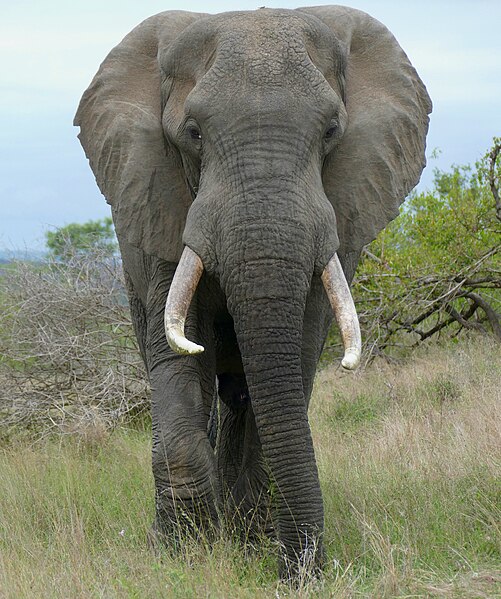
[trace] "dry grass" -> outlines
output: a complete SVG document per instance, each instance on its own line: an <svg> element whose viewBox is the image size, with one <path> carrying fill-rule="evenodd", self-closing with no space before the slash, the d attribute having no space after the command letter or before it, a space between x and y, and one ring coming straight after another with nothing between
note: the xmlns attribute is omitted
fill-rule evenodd
<svg viewBox="0 0 501 599"><path fill-rule="evenodd" d="M427 572L454 572L455 587L450 580L428 591L429 595L457 596L456 586L473 585L472 597L483 596L477 586L487 579L499 583L499 574L478 575L489 562L493 568L500 564L501 540L501 354L499 345L490 339L479 339L444 349L436 346L420 352L404 366L396 367L380 361L367 371L350 376L331 369L321 372L317 379L311 419L326 503L327 538L338 561L361 572L379 570L381 576L374 596L394 597L404 588L413 588L412 578L422 570L424 589ZM492 588L486 596L494 597Z"/></svg>
<svg viewBox="0 0 501 599"><path fill-rule="evenodd" d="M153 486L150 472L149 433L121 429L104 436L99 428L76 444L69 437L33 446L12 442L0 454L0 598L62 597L194 597L227 598L282 597L389 598L393 597L488 598L501 597L501 415L501 358L499 348L484 338L448 348L433 347L398 369L381 363L360 374L345 376L330 368L319 373L310 411L326 509L327 567L322 581L305 581L297 591L276 582L275 547L269 543L245 550L224 531L213 544L188 540L178 553L166 552L158 559L147 550L145 540L153 510Z"/></svg>

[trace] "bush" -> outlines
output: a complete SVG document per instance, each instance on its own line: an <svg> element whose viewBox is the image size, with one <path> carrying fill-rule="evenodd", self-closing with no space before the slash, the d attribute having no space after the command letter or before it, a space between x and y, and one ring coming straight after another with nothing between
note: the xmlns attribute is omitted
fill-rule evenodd
<svg viewBox="0 0 501 599"><path fill-rule="evenodd" d="M102 254L111 256L116 252L118 248L113 226L112 219L108 217L101 220L89 221L85 223L71 223L55 230L46 232L46 243L53 257L63 260L71 260L77 254L94 253L98 251Z"/></svg>
<svg viewBox="0 0 501 599"><path fill-rule="evenodd" d="M82 254L77 252L64 263L53 258L42 264L16 263L0 279L0 376L2 384L0 394L0 417L4 425L2 431L20 427L46 431L81 432L100 425L107 428L130 416L143 412L148 406L148 392L145 374L134 334L122 281L121 265L118 261L97 250Z"/></svg>
<svg viewBox="0 0 501 599"><path fill-rule="evenodd" d="M400 216L388 226L364 252L354 281L353 292L360 318L367 359L371 360L376 355L395 356L429 338L438 336L454 338L466 330L489 332L501 342L500 312L501 308L501 274L500 263L501 241L501 205L497 191L501 167L495 163L501 147L501 139L495 139L493 149L474 167L456 166L448 173L436 170L432 192L413 193L401 210ZM328 353L340 353L337 334L334 330L329 337Z"/></svg>

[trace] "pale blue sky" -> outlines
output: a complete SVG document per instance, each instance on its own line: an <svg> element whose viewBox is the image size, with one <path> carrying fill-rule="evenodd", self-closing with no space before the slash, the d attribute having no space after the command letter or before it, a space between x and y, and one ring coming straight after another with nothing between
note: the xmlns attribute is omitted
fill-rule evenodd
<svg viewBox="0 0 501 599"><path fill-rule="evenodd" d="M71 222L100 218L109 214L109 208L100 194L77 139L77 129L72 126L72 118L81 95L108 51L141 20L163 10L178 9L215 13L227 10L253 9L259 6L295 8L306 4L287 1L216 0L212 2L160 0L18 0L7 3L3 0L0 9L0 249L43 248L45 230ZM427 153L438 147L443 152L438 160L430 160L419 188L430 187L433 167L448 168L451 163L472 163L484 154L494 135L501 135L501 2L497 0L355 0L350 5L365 11L382 21L395 35L422 77L434 102ZM333 2L311 2L315 4L329 4Z"/></svg>

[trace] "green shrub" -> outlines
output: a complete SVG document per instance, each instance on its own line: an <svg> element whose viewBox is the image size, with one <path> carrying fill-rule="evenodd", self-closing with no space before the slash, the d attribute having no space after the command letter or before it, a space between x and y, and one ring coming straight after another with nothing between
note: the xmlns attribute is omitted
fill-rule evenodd
<svg viewBox="0 0 501 599"><path fill-rule="evenodd" d="M71 223L55 230L46 232L46 243L52 255L57 258L63 260L71 259L78 253L91 253L97 250L101 253L110 256L117 252L118 246L115 235L111 216L100 220L90 221L83 223Z"/></svg>
<svg viewBox="0 0 501 599"><path fill-rule="evenodd" d="M468 166L454 166L449 173L436 170L432 191L411 194L398 216L364 252L353 285L353 293L360 317L366 353L369 360L376 355L399 356L402 351L432 337L454 338L467 329L491 333L501 342L500 314L501 310L501 206L497 205L495 196L501 172L501 164L496 163L497 153L501 148L501 138L495 138L493 148L472 168ZM328 355L340 354L337 332L333 328L328 341Z"/></svg>

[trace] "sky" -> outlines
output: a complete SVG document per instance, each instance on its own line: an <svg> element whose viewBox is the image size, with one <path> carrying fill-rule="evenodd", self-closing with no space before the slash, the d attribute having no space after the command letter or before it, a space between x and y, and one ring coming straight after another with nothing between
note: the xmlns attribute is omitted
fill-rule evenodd
<svg viewBox="0 0 501 599"><path fill-rule="evenodd" d="M45 231L69 223L101 218L110 214L109 207L100 193L77 138L78 131L71 123L80 98L107 53L140 21L163 10L185 10L215 13L231 10L252 10L261 6L291 8L304 6L304 2L252 0L204 0L72 0L1 0L0 11L0 250L43 250ZM347 0L346 4L367 12L385 24L396 37L423 79L434 104L427 145L428 164L417 189L423 190L431 188L434 168L445 170L453 164L472 164L486 152L494 135L501 136L501 1L493 0ZM316 0L313 5L333 3Z"/></svg>

